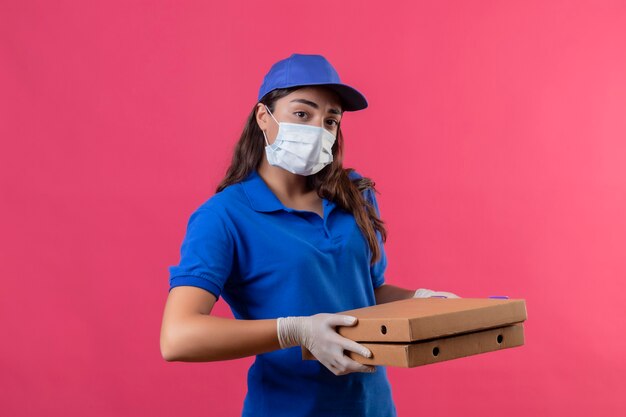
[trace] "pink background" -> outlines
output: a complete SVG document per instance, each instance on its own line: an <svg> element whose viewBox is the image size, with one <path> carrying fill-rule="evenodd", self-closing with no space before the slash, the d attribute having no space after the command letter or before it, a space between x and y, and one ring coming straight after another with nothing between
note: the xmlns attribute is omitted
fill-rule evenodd
<svg viewBox="0 0 626 417"><path fill-rule="evenodd" d="M442 1L368 2L359 1L275 2L38 2L21 0L0 2L0 191L1 195L0 300L0 414L8 416L179 416L239 415L246 389L246 371L253 358L217 363L166 363L159 353L159 330L168 287L167 266L176 263L189 214L212 194L230 160L233 146L254 103L262 78L272 63L295 52L325 54L346 81L365 93L371 105L366 111L348 114L343 123L347 146L346 164L377 181L380 208L389 228L387 283L413 288L424 287L452 291L468 298L502 294L527 300L526 346L419 368L388 370L400 416L435 416L620 415L626 406L625 315L626 239L626 4L622 1ZM230 317L229 308L220 300L216 313Z"/></svg>

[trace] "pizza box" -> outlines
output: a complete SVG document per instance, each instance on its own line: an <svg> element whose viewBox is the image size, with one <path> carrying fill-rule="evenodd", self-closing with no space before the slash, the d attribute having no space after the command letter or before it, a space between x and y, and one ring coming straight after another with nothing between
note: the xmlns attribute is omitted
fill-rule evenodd
<svg viewBox="0 0 626 417"><path fill-rule="evenodd" d="M413 298L337 313L357 317L359 322L354 326L344 326L336 328L339 334L356 342L411 342L488 329L525 321L527 317L525 299L462 298Z"/></svg>
<svg viewBox="0 0 626 417"><path fill-rule="evenodd" d="M345 326L337 327L338 333L367 347L373 354L371 359L349 352L349 356L358 362L366 364L406 367L413 367L523 345L524 341L523 324L527 317L525 301L520 299L448 298L414 298L337 313L358 317L356 326ZM302 347L302 359L315 359L309 351Z"/></svg>
<svg viewBox="0 0 626 417"><path fill-rule="evenodd" d="M370 365L390 366L410 368L490 352L524 345L524 335L522 322L512 325L480 331L410 343L359 343L372 352L372 358L366 358L353 352L346 352L349 357L360 363ZM306 360L315 360L314 356L306 349L302 347L302 357Z"/></svg>

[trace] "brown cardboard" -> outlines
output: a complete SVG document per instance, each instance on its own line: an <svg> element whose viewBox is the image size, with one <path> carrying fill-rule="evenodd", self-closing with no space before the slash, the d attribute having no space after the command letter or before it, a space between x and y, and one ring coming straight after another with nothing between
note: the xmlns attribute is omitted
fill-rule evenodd
<svg viewBox="0 0 626 417"><path fill-rule="evenodd" d="M358 317L358 323L354 326L338 327L337 330L340 335L358 342L411 342L488 329L525 321L527 317L525 301L520 299L457 298L453 299L439 298L413 298L338 313Z"/></svg>
<svg viewBox="0 0 626 417"><path fill-rule="evenodd" d="M519 323L513 325L481 331L411 343L360 343L372 352L372 358L366 358L352 352L347 352L349 357L360 363L371 365L392 366L410 368L469 356L524 345L523 325ZM312 354L303 347L302 352L303 359L315 360Z"/></svg>
<svg viewBox="0 0 626 417"><path fill-rule="evenodd" d="M339 334L347 338L358 342L372 351L373 357L368 359L348 351L349 356L361 363L377 365L412 367L523 345L524 341L523 327L522 323L527 317L525 301L521 299L448 298L413 298L338 313L358 317L356 326L341 326L336 328ZM302 347L302 359L315 359L309 351Z"/></svg>

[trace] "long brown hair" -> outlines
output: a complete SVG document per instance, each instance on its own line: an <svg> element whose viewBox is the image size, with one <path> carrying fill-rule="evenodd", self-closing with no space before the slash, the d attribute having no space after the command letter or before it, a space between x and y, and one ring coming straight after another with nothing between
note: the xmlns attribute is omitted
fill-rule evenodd
<svg viewBox="0 0 626 417"><path fill-rule="evenodd" d="M308 188L316 190L319 197L335 202L338 206L352 214L365 237L371 250L372 256L370 263L373 264L381 259L381 249L378 243L376 232L380 233L382 241L385 242L387 235L384 223L378 216L373 206L364 197L362 191L369 189L376 193L375 184L370 178L363 177L351 181L348 174L354 170L350 168L344 169L342 165L343 155L343 136L339 125L337 132L337 139L332 148L333 162L315 174L306 177ZM228 186L242 181L254 170L258 168L262 162L265 144L262 132L256 121L256 110L256 103L247 119L239 140L236 144L231 163L225 176L216 189L216 194ZM260 101L273 112L275 101L295 91L298 87L282 89L277 89L265 95Z"/></svg>

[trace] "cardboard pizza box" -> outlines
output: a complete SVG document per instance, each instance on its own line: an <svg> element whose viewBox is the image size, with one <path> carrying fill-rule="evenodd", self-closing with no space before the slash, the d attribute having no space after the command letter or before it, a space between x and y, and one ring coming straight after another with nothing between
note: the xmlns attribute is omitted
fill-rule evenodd
<svg viewBox="0 0 626 417"><path fill-rule="evenodd" d="M410 343L360 343L372 352L372 358L366 358L352 352L347 352L348 356L357 362L370 365L391 366L409 368L490 352L523 345L524 341L523 325L519 323L513 325L423 341ZM302 347L302 357L306 360L313 360L317 359L306 349Z"/></svg>
<svg viewBox="0 0 626 417"><path fill-rule="evenodd" d="M527 317L525 299L458 298L413 298L337 313L358 317L358 323L354 326L337 327L337 331L340 335L358 342L411 342L488 329L525 321Z"/></svg>
<svg viewBox="0 0 626 417"><path fill-rule="evenodd" d="M449 298L414 298L337 313L358 317L358 323L354 326L337 327L338 333L365 346L372 351L373 357L368 359L356 354L350 353L350 357L359 362L368 364L407 367L413 367L523 345L524 339L522 322L527 319L525 301L520 299ZM309 351L302 347L302 359L315 359Z"/></svg>

